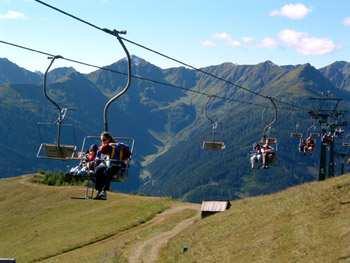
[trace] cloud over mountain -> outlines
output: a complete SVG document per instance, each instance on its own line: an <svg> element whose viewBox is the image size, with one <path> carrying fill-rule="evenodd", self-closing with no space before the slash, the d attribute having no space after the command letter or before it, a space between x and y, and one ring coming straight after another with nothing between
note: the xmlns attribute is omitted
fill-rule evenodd
<svg viewBox="0 0 350 263"><path fill-rule="evenodd" d="M305 5L300 3L295 3L297 4L287 4L283 6L279 9L278 10L274 10L270 12L270 16L281 16L289 18L289 19L298 20L302 19L308 15L311 11L311 9Z"/></svg>

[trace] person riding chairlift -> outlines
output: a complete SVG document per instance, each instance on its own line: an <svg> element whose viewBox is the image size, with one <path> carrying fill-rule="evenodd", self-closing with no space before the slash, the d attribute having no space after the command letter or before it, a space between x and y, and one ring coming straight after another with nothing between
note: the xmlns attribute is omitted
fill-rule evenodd
<svg viewBox="0 0 350 263"><path fill-rule="evenodd" d="M266 138L265 143L262 147L262 160L263 168L266 169L268 168L268 164L270 164L274 161L275 157L275 151L273 147L269 145L269 140L267 139Z"/></svg>
<svg viewBox="0 0 350 263"><path fill-rule="evenodd" d="M312 136L310 135L306 138L304 148L304 153L309 153L314 151L315 146L315 142Z"/></svg>
<svg viewBox="0 0 350 263"><path fill-rule="evenodd" d="M95 189L98 191L94 199L99 200L107 200L107 192L110 188L111 176L112 172L111 167L107 167L106 162L107 159L113 159L113 148L111 144L116 142L111 135L107 132L103 132L100 137L101 140L101 144L98 151L97 156L95 163L95 175L96 179L95 184Z"/></svg>
<svg viewBox="0 0 350 263"><path fill-rule="evenodd" d="M94 170L95 159L97 155L98 147L96 144L94 144L90 146L88 151L86 153L82 153L83 155L80 163L76 166L70 169L70 170L68 173L68 175L77 176L86 176L89 172Z"/></svg>
<svg viewBox="0 0 350 263"><path fill-rule="evenodd" d="M329 133L324 133L324 135L322 137L322 143L326 145L330 145L332 143L333 139L333 134L332 136L331 132L327 132Z"/></svg>
<svg viewBox="0 0 350 263"><path fill-rule="evenodd" d="M262 153L261 149L262 149L261 145L258 143L256 143L253 148L253 152L250 158L251 164L251 168L254 169L256 168L257 163L260 163L262 158Z"/></svg>
<svg viewBox="0 0 350 263"><path fill-rule="evenodd" d="M130 150L128 146L120 142L116 142L110 134L106 132L101 134L101 145L98 152L97 157L95 172L96 179L95 186L97 193L96 197L93 199L103 200L107 200L107 191L110 190L110 185L113 178L118 179L118 176L122 176L122 174L127 165L127 160L130 156Z"/></svg>

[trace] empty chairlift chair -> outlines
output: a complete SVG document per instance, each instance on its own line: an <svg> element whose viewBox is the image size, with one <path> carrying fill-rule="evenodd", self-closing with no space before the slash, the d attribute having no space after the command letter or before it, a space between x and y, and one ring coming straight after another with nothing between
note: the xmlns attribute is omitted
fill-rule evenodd
<svg viewBox="0 0 350 263"><path fill-rule="evenodd" d="M205 107L205 114L206 118L210 121L211 125L211 137L208 139L203 141L202 145L202 149L204 150L211 151L223 151L225 148L226 147L224 141L217 140L216 136L217 134L218 122L213 120L208 114L208 110L209 104L212 98L214 97L210 96L209 97Z"/></svg>
<svg viewBox="0 0 350 263"><path fill-rule="evenodd" d="M55 56L53 57L49 57L51 60L49 65L44 75L43 92L48 101L54 105L58 112L58 117L56 121L57 129L56 143L41 143L41 144L37 152L37 158L42 159L67 160L77 159L77 148L75 145L61 144L61 132L62 126L66 116L68 110L67 108L63 108L52 98L47 94L47 76L50 69L56 59L62 58L62 56Z"/></svg>

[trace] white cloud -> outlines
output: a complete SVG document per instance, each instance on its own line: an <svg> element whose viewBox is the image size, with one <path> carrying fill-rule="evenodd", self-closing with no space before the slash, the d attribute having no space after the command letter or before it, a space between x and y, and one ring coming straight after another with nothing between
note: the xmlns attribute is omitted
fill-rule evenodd
<svg viewBox="0 0 350 263"><path fill-rule="evenodd" d="M264 48L275 48L279 46L277 45L279 45L277 40L271 37L265 37L258 45L259 47Z"/></svg>
<svg viewBox="0 0 350 263"><path fill-rule="evenodd" d="M270 16L281 16L296 20L298 20L302 19L306 16L311 12L311 9L305 5L300 3L295 3L297 4L287 4L283 6L278 10L274 10L270 12Z"/></svg>
<svg viewBox="0 0 350 263"><path fill-rule="evenodd" d="M18 11L10 10L3 14L0 14L0 19L5 20L14 20L23 19L27 19L27 17L22 13Z"/></svg>
<svg viewBox="0 0 350 263"><path fill-rule="evenodd" d="M307 33L302 32L298 32L290 29L286 29L281 31L278 35L279 40L285 45L296 50L298 52L305 55L323 55L331 52L336 49L336 45L332 40L325 38L319 38L311 36Z"/></svg>
<svg viewBox="0 0 350 263"><path fill-rule="evenodd" d="M213 41L209 40L203 40L205 41L201 41L201 45L204 47L209 48L215 47L216 45Z"/></svg>
<svg viewBox="0 0 350 263"><path fill-rule="evenodd" d="M215 33L213 37L215 39L220 40L227 44L228 46L233 47L239 47L241 46L241 42L233 38L229 33L225 32L218 32L220 33Z"/></svg>
<svg viewBox="0 0 350 263"><path fill-rule="evenodd" d="M254 44L255 41L254 38L250 37L243 37L242 40L243 43L247 45L251 45Z"/></svg>
<svg viewBox="0 0 350 263"><path fill-rule="evenodd" d="M343 24L346 26L350 26L350 17L346 17L345 19L344 17Z"/></svg>

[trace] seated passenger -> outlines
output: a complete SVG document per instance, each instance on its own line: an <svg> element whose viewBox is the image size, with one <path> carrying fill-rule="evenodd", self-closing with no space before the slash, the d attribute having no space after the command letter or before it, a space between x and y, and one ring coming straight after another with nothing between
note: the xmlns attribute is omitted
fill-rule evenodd
<svg viewBox="0 0 350 263"><path fill-rule="evenodd" d="M315 142L311 135L305 140L304 151L306 153L308 153L313 152L313 151L315 147Z"/></svg>
<svg viewBox="0 0 350 263"><path fill-rule="evenodd" d="M111 135L107 132L103 132L100 137L101 141L101 144L98 151L96 160L95 165L95 174L96 178L95 185L95 189L98 191L94 199L101 200L107 200L107 191L110 187L111 175L111 168L107 167L106 160L112 157L113 153L113 149L110 145L111 143L115 143L115 141Z"/></svg>
<svg viewBox="0 0 350 263"><path fill-rule="evenodd" d="M333 137L331 133L329 132L330 133L325 133L322 137L322 142L323 144L330 145L332 143L333 139Z"/></svg>
<svg viewBox="0 0 350 263"><path fill-rule="evenodd" d="M262 147L262 161L263 167L264 169L268 168L268 164L270 164L274 161L275 157L275 152L273 148L269 144L267 139L266 142Z"/></svg>
<svg viewBox="0 0 350 263"><path fill-rule="evenodd" d="M250 158L251 164L251 168L254 169L256 168L256 164L261 162L262 157L261 146L259 143L256 143L253 148L253 152Z"/></svg>
<svg viewBox="0 0 350 263"><path fill-rule="evenodd" d="M98 147L96 144L92 144L94 145L91 145L87 153L83 156L81 161L80 161L79 165L75 166L76 167L71 168L68 174L75 176L86 176L89 171L94 170L95 159L97 154Z"/></svg>

